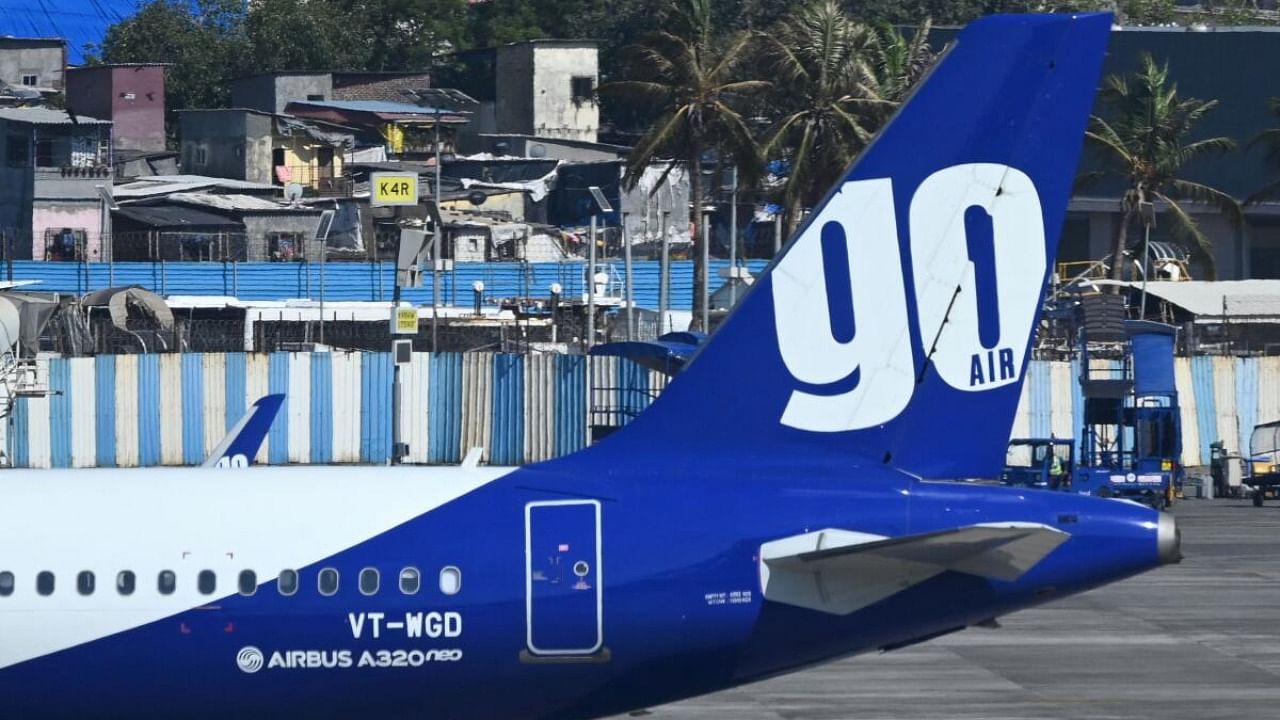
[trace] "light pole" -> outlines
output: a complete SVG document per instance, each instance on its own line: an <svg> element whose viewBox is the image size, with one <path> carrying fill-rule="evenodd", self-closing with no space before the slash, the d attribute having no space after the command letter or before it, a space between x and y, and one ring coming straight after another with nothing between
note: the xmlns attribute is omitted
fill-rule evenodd
<svg viewBox="0 0 1280 720"><path fill-rule="evenodd" d="M590 218L590 229L587 282L587 335L584 347L584 352L589 350L594 341L595 325L594 311L595 313L596 248L597 214L593 213ZM588 190L595 204L597 213L609 213L614 210L598 186L589 186Z"/></svg>
<svg viewBox="0 0 1280 720"><path fill-rule="evenodd" d="M1144 225L1144 233L1142 258L1143 278L1141 294L1139 319L1145 319L1145 313L1147 293L1147 282L1150 271L1149 254L1149 242L1151 229L1155 224L1154 206L1151 201L1139 201L1139 213Z"/></svg>
<svg viewBox="0 0 1280 720"><path fill-rule="evenodd" d="M730 198L730 276L729 280L730 298L729 307L732 308L736 304L737 254L738 235L737 228L737 205L738 173L736 165L731 167Z"/></svg>

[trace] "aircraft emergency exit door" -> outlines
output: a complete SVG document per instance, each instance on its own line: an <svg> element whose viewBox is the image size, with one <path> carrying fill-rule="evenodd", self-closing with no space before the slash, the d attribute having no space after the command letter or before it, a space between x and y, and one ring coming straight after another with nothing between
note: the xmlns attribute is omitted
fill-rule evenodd
<svg viewBox="0 0 1280 720"><path fill-rule="evenodd" d="M525 529L527 634L526 642L529 653L545 656L592 655L603 647L602 587L601 508L599 501L591 500L535 501L526 505Z"/></svg>

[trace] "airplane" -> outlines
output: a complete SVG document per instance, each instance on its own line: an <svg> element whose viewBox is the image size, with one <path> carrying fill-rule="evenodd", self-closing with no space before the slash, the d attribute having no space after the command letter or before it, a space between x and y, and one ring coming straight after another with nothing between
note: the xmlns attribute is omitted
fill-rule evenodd
<svg viewBox="0 0 1280 720"><path fill-rule="evenodd" d="M636 711L862 653L895 650L1175 562L1181 557L1175 518L1133 503L956 480L997 477L1003 459L1112 21L1108 14L996 16L973 22L730 315L649 409L602 442L558 459L523 467L288 467L200 473L170 469L4 472L0 484L0 715L15 718L309 718L578 720Z"/></svg>
<svg viewBox="0 0 1280 720"><path fill-rule="evenodd" d="M201 467L224 469L248 467L252 464L267 435L274 420L287 397L284 393L266 395L255 402L212 451Z"/></svg>

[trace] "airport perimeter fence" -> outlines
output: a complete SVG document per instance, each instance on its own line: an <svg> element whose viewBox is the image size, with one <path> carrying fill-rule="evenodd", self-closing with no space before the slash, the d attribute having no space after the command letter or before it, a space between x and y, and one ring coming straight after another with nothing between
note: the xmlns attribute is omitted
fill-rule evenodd
<svg viewBox="0 0 1280 720"><path fill-rule="evenodd" d="M254 400L268 393L284 393L288 397L257 460L266 463L385 463L390 456L392 358L385 352L276 352L272 353L180 353L40 359L40 373L51 393L46 397L18 397L8 423L3 424L8 458L17 467L99 467L199 464ZM489 464L514 465L556 457L582 448L595 431L624 424L650 404L665 386L666 377L621 359L579 355L421 352L402 371L401 427L410 463L445 464L460 462L470 447L483 447ZM1176 359L1175 374L1182 415L1184 463L1190 467L1209 463L1209 444L1222 438L1230 449L1245 447L1254 424L1280 419L1280 357L1197 357ZM1032 360L1013 428L1012 437L1076 437L1083 418L1076 363Z"/></svg>

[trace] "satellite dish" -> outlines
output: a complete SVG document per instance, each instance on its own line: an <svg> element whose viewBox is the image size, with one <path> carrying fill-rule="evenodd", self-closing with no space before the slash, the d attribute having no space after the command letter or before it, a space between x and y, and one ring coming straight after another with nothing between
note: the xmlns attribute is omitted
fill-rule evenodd
<svg viewBox="0 0 1280 720"><path fill-rule="evenodd" d="M299 183L289 183L286 187L284 192L286 200L291 204L296 204L300 202L304 193L304 187Z"/></svg>
<svg viewBox="0 0 1280 720"><path fill-rule="evenodd" d="M529 146L528 151L530 157L535 158L542 158L546 157L547 151L545 145L538 143L534 143Z"/></svg>
<svg viewBox="0 0 1280 720"><path fill-rule="evenodd" d="M487 195L483 192L478 190L474 190L469 193L467 197L469 202L474 206L479 206L483 204L487 198Z"/></svg>
<svg viewBox="0 0 1280 720"><path fill-rule="evenodd" d="M13 349L19 340L20 321L18 308L14 302L6 298L0 297L0 345L8 349Z"/></svg>

